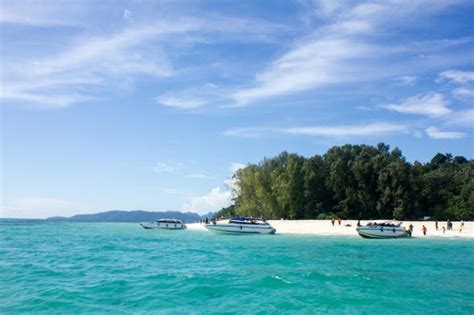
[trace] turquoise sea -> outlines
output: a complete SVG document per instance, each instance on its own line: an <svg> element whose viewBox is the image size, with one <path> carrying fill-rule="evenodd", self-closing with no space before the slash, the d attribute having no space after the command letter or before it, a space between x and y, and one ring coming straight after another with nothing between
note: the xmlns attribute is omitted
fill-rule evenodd
<svg viewBox="0 0 474 315"><path fill-rule="evenodd" d="M245 314L390 313L474 314L474 241L458 239L434 239L369 240L355 237L329 237L272 235L262 236L215 235L207 232L183 231L144 230L137 224L103 223L71 223L0 220L0 314L22 313L43 314L109 313L114 314L158 313L171 314L208 314L212 313Z"/></svg>

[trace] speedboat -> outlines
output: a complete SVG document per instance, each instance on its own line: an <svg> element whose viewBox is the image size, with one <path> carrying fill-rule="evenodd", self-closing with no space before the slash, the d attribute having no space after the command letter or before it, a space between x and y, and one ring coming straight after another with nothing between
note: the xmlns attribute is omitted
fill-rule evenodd
<svg viewBox="0 0 474 315"><path fill-rule="evenodd" d="M172 230L178 230L185 229L187 228L183 221L176 219L161 219L154 222L146 222L140 223L141 226L146 229L154 229L158 228Z"/></svg>
<svg viewBox="0 0 474 315"><path fill-rule="evenodd" d="M359 235L365 238L374 238L383 239L394 238L411 237L411 231L402 226L400 221L386 221L384 222L371 222L364 226L358 226L356 229Z"/></svg>
<svg viewBox="0 0 474 315"><path fill-rule="evenodd" d="M236 217L231 219L227 222L218 221L220 222L213 221L205 225L208 230L220 233L233 234L273 234L277 231L270 224L265 221L261 219Z"/></svg>

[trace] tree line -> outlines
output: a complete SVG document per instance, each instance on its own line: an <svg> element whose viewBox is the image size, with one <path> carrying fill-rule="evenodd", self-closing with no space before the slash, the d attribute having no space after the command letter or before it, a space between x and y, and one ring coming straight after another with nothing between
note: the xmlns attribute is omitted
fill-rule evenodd
<svg viewBox="0 0 474 315"><path fill-rule="evenodd" d="M418 219L427 216L439 220L469 220L474 218L474 160L469 160L464 157L438 153L428 162L424 164L419 162L409 163L398 148L391 150L388 145L381 143L376 146L362 145L347 145L331 147L324 155L318 155L308 158L295 154L284 152L273 158L265 159L257 164L250 164L235 173L234 204L218 212L216 216L240 216L263 217L270 219L325 219L338 216L348 219Z"/></svg>

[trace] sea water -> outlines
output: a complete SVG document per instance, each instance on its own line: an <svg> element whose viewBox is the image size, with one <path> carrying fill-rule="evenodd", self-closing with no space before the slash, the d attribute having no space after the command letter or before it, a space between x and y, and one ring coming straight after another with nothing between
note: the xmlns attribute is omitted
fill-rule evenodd
<svg viewBox="0 0 474 315"><path fill-rule="evenodd" d="M104 223L77 223L9 220L0 222L0 314L19 313L49 314L104 313L116 314L147 313L184 314L216 313L239 314L392 313L474 314L474 241L459 239L427 239L371 240L354 237L269 235L219 235L208 232L184 230L172 231L143 229L138 224Z"/></svg>

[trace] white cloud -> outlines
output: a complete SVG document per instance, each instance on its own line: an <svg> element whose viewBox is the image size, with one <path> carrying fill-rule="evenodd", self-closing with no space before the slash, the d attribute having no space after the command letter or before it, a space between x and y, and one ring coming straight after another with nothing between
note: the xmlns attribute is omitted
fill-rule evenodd
<svg viewBox="0 0 474 315"><path fill-rule="evenodd" d="M407 126L398 124L386 123L368 123L370 124L356 125L325 126L299 127L279 129L279 131L290 134L301 135L331 137L343 137L366 136L377 136L391 134L407 133L408 129Z"/></svg>
<svg viewBox="0 0 474 315"><path fill-rule="evenodd" d="M449 70L441 73L440 73L437 81L440 82L447 81L456 83L461 84L467 83L471 81L474 81L474 72L468 71L453 70Z"/></svg>
<svg viewBox="0 0 474 315"><path fill-rule="evenodd" d="M347 2L343 1L340 1L335 0L331 1L315 1L314 4L315 8L314 8L316 16L324 17L328 17L332 16L336 13L340 13L342 10L347 8Z"/></svg>
<svg viewBox="0 0 474 315"><path fill-rule="evenodd" d="M434 117L439 117L447 114L452 111L448 108L448 102L442 94L438 93L430 93L425 95L417 95L406 99L398 103L382 105L380 107L393 111L401 113L423 115Z"/></svg>
<svg viewBox="0 0 474 315"><path fill-rule="evenodd" d="M188 212L195 212L199 214L205 214L209 212L216 212L222 208L231 205L232 193L230 190L223 190L219 187L215 187L208 193L204 195L197 197L191 199L190 202L183 204L182 210Z"/></svg>
<svg viewBox="0 0 474 315"><path fill-rule="evenodd" d="M194 109L202 106L206 104L205 100L188 98L178 96L172 97L174 96L160 96L154 99L160 104L165 106L174 107L182 109Z"/></svg>
<svg viewBox="0 0 474 315"><path fill-rule="evenodd" d="M230 169L232 174L236 173L239 169L242 169L246 167L246 165L242 163L237 162L233 162L232 164L231 162L231 166Z"/></svg>
<svg viewBox="0 0 474 315"><path fill-rule="evenodd" d="M437 139L457 139L462 138L466 136L466 134L462 132L448 131L442 131L435 127L430 127L425 130L428 135L432 138Z"/></svg>
<svg viewBox="0 0 474 315"><path fill-rule="evenodd" d="M182 163L174 162L157 162L153 167L153 171L157 173L171 173L181 169L183 167Z"/></svg>
<svg viewBox="0 0 474 315"><path fill-rule="evenodd" d="M188 174L184 176L185 178L194 179L209 179L214 178L207 173L208 172L201 171L200 172L196 172Z"/></svg>
<svg viewBox="0 0 474 315"><path fill-rule="evenodd" d="M69 2L66 6L59 1L51 2L23 0L21 1L1 1L0 19L0 23L7 24L28 25L26 26L43 27L70 26L85 26L83 21L87 10L85 3L73 2Z"/></svg>
<svg viewBox="0 0 474 315"><path fill-rule="evenodd" d="M401 113L410 114L422 115L441 120L445 125L450 126L474 128L474 109L466 109L454 111L447 106L451 103L443 94L433 92L423 95L418 95L407 98L398 103L379 105L383 108ZM435 127L428 127L425 131L430 137L438 139L452 139L464 137L466 134L462 132L448 131L441 131ZM474 92L468 88L461 87L452 91L452 93L460 99L465 98L471 98L474 96Z"/></svg>
<svg viewBox="0 0 474 315"><path fill-rule="evenodd" d="M465 110L462 110L450 113L450 114L444 117L443 118L445 122L446 125L452 126L465 127L474 128L474 109L469 109Z"/></svg>
<svg viewBox="0 0 474 315"><path fill-rule="evenodd" d="M153 49L143 45L148 41L161 35L186 32L194 29L195 25L188 21L183 21L182 25L170 24L157 24L131 28L107 37L90 37L86 40L67 45L69 49L42 59L25 60L20 63L5 64L1 85L7 92L0 95L3 99L7 99L11 101L32 103L44 107L66 107L72 104L86 100L86 96L77 97L80 91L88 90L91 86L105 85L112 82L120 77L125 77L130 81L141 75L156 77L164 77L172 75L172 67L159 49ZM140 52L136 51L137 46L141 47ZM36 83L41 82L41 87Z"/></svg>
<svg viewBox="0 0 474 315"><path fill-rule="evenodd" d="M226 96L227 92L223 90L213 83L208 82L191 88L178 91L179 92L174 91L165 93L155 98L156 102L164 106L174 107L185 110L189 110L198 108L204 106L204 105L221 104L226 101Z"/></svg>
<svg viewBox="0 0 474 315"><path fill-rule="evenodd" d="M380 76L381 72L376 71L366 64L362 65L361 61L368 56L384 54L378 47L350 39L340 38L335 39L315 37L302 43L272 63L264 72L257 75L255 87L238 90L231 95L238 105L243 106L267 98L306 90L323 86L328 84L358 81Z"/></svg>
<svg viewBox="0 0 474 315"><path fill-rule="evenodd" d="M85 30L77 37L55 38L54 44L35 46L31 53L18 54L13 48L8 54L2 54L2 70L1 81L2 91L0 98L9 102L46 107L62 108L91 99L94 95L98 95L101 89L123 86L132 87L136 81L143 78L155 80L178 75L174 65L178 52L197 42L212 42L232 38L249 41L274 33L282 28L277 25L257 20L218 16L196 18L177 15L164 17L151 21L137 21L126 23L123 29L111 33L98 18L93 28ZM187 98L169 96L162 101L168 106L195 107L201 105ZM11 7L7 13L0 11L3 20L13 20L13 16L26 10L23 4L16 9ZM59 16L71 5L58 5L59 9L47 14L39 20L47 23L50 16ZM122 17L129 20L131 11L125 10ZM55 7L44 4L43 7ZM98 14L95 10L90 14ZM27 45L27 39L22 44Z"/></svg>
<svg viewBox="0 0 474 315"><path fill-rule="evenodd" d="M30 71L35 75L51 75L68 71L77 71L82 75L81 69L86 66L95 67L89 70L86 74L93 77L90 72L103 76L110 74L127 74L142 73L159 76L169 76L171 71L159 51L155 51L155 55L151 55L144 56L145 50L141 53L131 53L131 49L135 48L140 44L161 35L181 33L193 30L197 27L192 21L181 20L182 25L161 23L130 28L107 37L91 37L84 41L77 43L67 50L49 58L32 62Z"/></svg>
<svg viewBox="0 0 474 315"><path fill-rule="evenodd" d="M374 110L374 108L366 106L355 106L356 109L366 111L370 111Z"/></svg>
<svg viewBox="0 0 474 315"><path fill-rule="evenodd" d="M304 135L311 136L332 137L336 138L345 137L370 136L376 136L402 133L406 134L410 132L409 127L403 124L398 124L383 122L377 123L369 123L357 125L331 125L311 126L297 127L281 128L259 127L254 127L230 129L224 131L224 135L251 138L257 138L270 133L281 133L293 135Z"/></svg>
<svg viewBox="0 0 474 315"><path fill-rule="evenodd" d="M211 189L211 191L204 195L192 198L189 202L183 204L182 209L184 211L195 212L199 214L206 214L210 212L215 212L219 210L232 204L232 200L235 196L238 189L237 180L233 178L229 178L224 181L224 190L220 187L215 187Z"/></svg>
<svg viewBox="0 0 474 315"><path fill-rule="evenodd" d="M0 99L8 100L12 100L16 102L23 102L29 104L41 104L41 108L65 108L75 103L80 102L86 101L94 99L93 97L83 95L79 93L74 92L66 94L62 94L38 93L31 89L31 86L23 88L16 89L12 87L5 86L0 89Z"/></svg>
<svg viewBox="0 0 474 315"><path fill-rule="evenodd" d="M428 43L409 43L381 44L376 41L383 34L384 29L405 24L407 20L412 20L418 16L428 15L455 4L455 2L401 1L388 1L376 3L344 2L318 2L316 10L318 18L317 24L321 25L320 16L324 17L322 25L314 31L312 35L301 39L287 52L269 64L264 70L257 74L253 85L236 90L232 95L236 106L245 106L268 98L321 88L329 85L369 81L377 79L399 76L408 71L431 69L446 65L446 60L454 60L448 57L450 45L457 45L449 41L432 41ZM413 77L405 77L405 83L413 84ZM468 61L467 53L462 56Z"/></svg>
<svg viewBox="0 0 474 315"><path fill-rule="evenodd" d="M452 92L455 97L462 99L466 98L469 99L473 99L474 97L474 89L472 89L465 87L461 87L454 89Z"/></svg>

